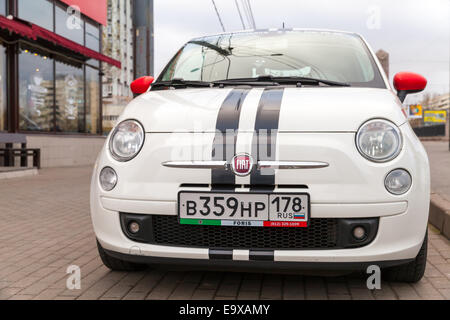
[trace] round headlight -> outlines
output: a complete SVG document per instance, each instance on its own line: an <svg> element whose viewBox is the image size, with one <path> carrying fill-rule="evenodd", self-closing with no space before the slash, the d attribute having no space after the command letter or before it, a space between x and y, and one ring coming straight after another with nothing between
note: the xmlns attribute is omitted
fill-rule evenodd
<svg viewBox="0 0 450 320"><path fill-rule="evenodd" d="M110 151L112 155L116 160L121 161L128 161L135 157L139 152L143 145L145 136L143 127L140 123L134 120L126 120L118 124L111 136L110 145Z"/></svg>
<svg viewBox="0 0 450 320"><path fill-rule="evenodd" d="M400 153L402 146L402 137L400 131L396 125L388 121L379 119L381 120L371 120L363 124L358 131L356 137L356 145L358 150L361 154L363 156L369 160L376 162L385 162L393 159Z"/></svg>
<svg viewBox="0 0 450 320"><path fill-rule="evenodd" d="M104 167L101 171L99 176L100 184L105 191L111 191L116 185L118 180L116 172L110 167Z"/></svg>
<svg viewBox="0 0 450 320"><path fill-rule="evenodd" d="M409 189L411 187L412 181L411 175L407 171L403 169L395 169L388 174L385 179L385 186L387 190L391 193L395 195L400 195L406 193Z"/></svg>

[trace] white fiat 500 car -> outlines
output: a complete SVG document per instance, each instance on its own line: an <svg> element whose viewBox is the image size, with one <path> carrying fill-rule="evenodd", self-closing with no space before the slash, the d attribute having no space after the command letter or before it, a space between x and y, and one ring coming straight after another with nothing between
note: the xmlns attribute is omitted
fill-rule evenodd
<svg viewBox="0 0 450 320"><path fill-rule="evenodd" d="M394 77L394 91L373 52L359 34L333 31L284 29L231 33L193 39L180 49L155 81L150 76L133 81L132 90L139 95L124 110L96 162L91 185L91 213L100 255L105 265L114 270L134 270L149 264L165 264L169 263L226 268L300 269L363 270L370 265L378 265L389 280L415 282L422 277L426 263L427 237L430 185L428 158L422 145L412 130L401 107L406 94L423 90L427 82L422 76L404 71Z"/></svg>

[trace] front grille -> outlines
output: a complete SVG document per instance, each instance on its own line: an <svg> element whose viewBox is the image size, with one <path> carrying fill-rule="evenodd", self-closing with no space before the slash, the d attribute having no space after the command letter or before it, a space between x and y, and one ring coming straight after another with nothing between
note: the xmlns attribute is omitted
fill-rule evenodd
<svg viewBox="0 0 450 320"><path fill-rule="evenodd" d="M337 231L338 219L326 218L319 218L311 219L308 228L247 227L183 225L179 224L176 216L152 215L152 229L153 239L152 243L162 245L195 247L214 248L257 249L328 249L337 247Z"/></svg>

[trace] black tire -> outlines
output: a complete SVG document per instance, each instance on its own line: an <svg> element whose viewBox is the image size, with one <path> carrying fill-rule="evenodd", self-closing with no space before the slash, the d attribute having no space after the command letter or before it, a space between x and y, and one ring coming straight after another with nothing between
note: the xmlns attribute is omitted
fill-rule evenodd
<svg viewBox="0 0 450 320"><path fill-rule="evenodd" d="M101 247L100 243L97 240L97 245L99 254L104 265L113 271L137 271L144 270L149 267L148 266L144 264L140 264L122 260L111 256L107 254L105 250Z"/></svg>
<svg viewBox="0 0 450 320"><path fill-rule="evenodd" d="M423 276L425 271L427 259L427 246L428 232L426 232L424 240L420 250L418 254L414 260L406 264L385 269L382 273L383 276L386 280L396 282L405 282L414 283L419 281Z"/></svg>

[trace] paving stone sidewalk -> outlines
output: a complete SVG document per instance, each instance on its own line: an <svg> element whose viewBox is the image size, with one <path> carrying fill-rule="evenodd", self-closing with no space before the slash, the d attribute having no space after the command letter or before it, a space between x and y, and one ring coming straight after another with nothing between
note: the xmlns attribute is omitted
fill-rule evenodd
<svg viewBox="0 0 450 320"><path fill-rule="evenodd" d="M98 255L90 218L88 198L91 167L44 169L37 176L0 181L0 299L450 299L450 241L438 234L436 230L430 227L429 255L425 278L417 284L388 283L382 281L382 290L370 291L366 288L366 278L359 274L338 276L278 275L271 274L192 271L175 268L157 268L135 273L113 272L103 266ZM81 266L81 290L66 290L66 270L69 265Z"/></svg>

